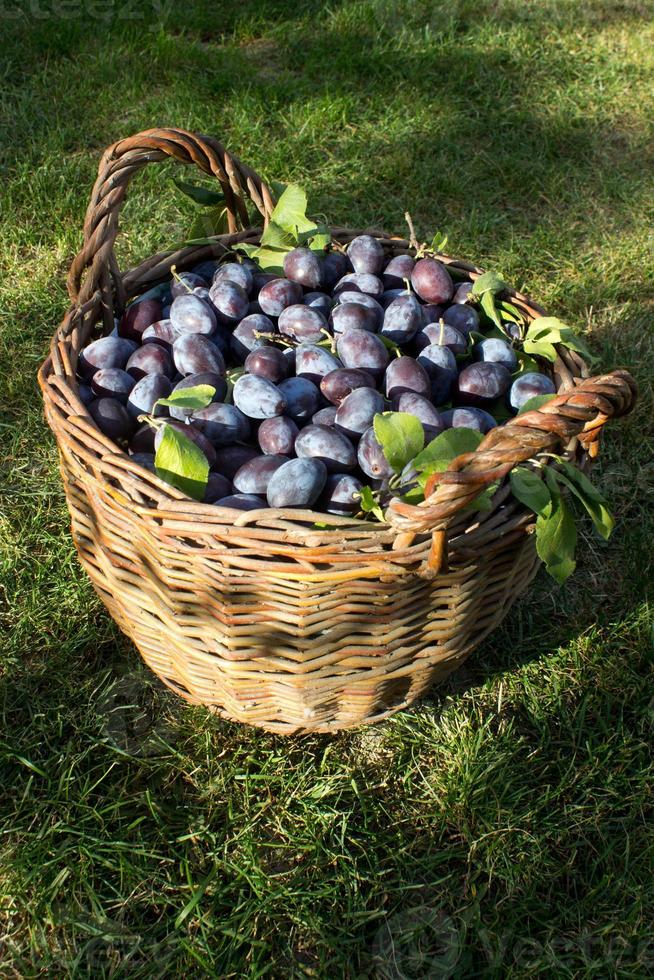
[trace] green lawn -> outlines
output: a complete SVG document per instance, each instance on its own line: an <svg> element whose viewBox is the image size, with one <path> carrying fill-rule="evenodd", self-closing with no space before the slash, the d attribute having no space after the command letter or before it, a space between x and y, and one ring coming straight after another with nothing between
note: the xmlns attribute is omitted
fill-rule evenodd
<svg viewBox="0 0 654 980"><path fill-rule="evenodd" d="M653 804L651 742L654 725L652 579L652 384L654 296L654 7L638 0L326 0L157 3L31 2L0 5L2 36L0 286L2 639L0 657L0 974L4 977L381 977L642 977L654 974ZM501 272L587 335L601 370L626 365L640 382L638 411L608 429L595 478L611 502L618 528L607 546L582 521L577 574L560 590L543 573L506 622L453 679L419 706L378 727L329 737L285 739L216 720L161 689L105 613L74 556L53 441L44 423L34 374L66 305L65 272L76 248L99 154L114 139L159 124L213 133L263 174L305 184L314 210L339 223L404 231L403 212L411 211L420 237L448 232L448 250ZM136 185L124 215L121 258L125 265L181 238L194 210L170 183L174 167L151 169Z"/></svg>

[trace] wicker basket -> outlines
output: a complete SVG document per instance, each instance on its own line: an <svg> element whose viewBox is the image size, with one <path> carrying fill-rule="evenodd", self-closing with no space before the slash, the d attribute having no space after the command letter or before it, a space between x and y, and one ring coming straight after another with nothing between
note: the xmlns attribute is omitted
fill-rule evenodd
<svg viewBox="0 0 654 980"><path fill-rule="evenodd" d="M634 382L624 370L591 379L580 356L561 347L554 371L560 395L546 405L492 430L475 453L459 457L424 505L393 504L387 525L329 516L336 529L320 530L313 523L324 518L310 511L265 509L240 513L194 502L137 465L97 429L79 398L75 372L79 351L92 337L112 329L114 313L133 295L169 277L172 263L181 269L226 252L238 241L257 241L261 229L248 228L247 198L267 220L274 206L273 194L259 176L209 138L171 129L147 131L112 145L103 156L85 220L83 247L71 266L68 284L72 305L53 338L50 354L39 373L47 418L58 444L75 545L96 590L120 628L135 642L147 664L177 693L228 718L284 733L327 732L377 721L406 706L455 669L498 623L537 571L532 515L512 498L505 481L495 495L491 512L479 514L463 508L484 486L502 480L513 466L540 451L565 449L581 466L596 454L603 423L630 410L635 396ZM216 244L157 255L128 272L120 272L113 252L119 215L131 176L147 164L170 157L195 166L219 180L227 201L230 234L215 239ZM410 252L409 242L374 231L389 255ZM510 290L511 300L530 318L544 312L524 296ZM443 255L443 262L474 280L481 270ZM361 231L334 229L333 239L345 243Z"/></svg>

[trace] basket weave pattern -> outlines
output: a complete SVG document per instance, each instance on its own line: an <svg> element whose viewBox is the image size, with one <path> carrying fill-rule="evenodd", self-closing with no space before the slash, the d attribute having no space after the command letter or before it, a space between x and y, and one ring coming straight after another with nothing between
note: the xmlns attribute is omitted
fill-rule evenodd
<svg viewBox="0 0 654 980"><path fill-rule="evenodd" d="M596 454L602 424L629 410L636 395L632 378L623 370L591 379L580 356L562 348L553 370L560 394L548 404L489 432L476 452L459 457L423 505L392 504L387 525L331 516L329 530L313 526L325 517L310 511L264 509L239 513L192 501L139 466L98 430L78 397L75 370L79 351L93 337L110 329L129 297L168 277L173 263L183 270L212 255L222 256L238 241L256 241L261 231L248 227L246 200L253 202L266 222L275 204L266 183L213 140L177 130L152 130L115 144L103 156L86 218L83 248L72 264L68 282L72 305L53 339L50 354L39 374L48 422L56 436L75 546L96 590L119 627L134 641L148 665L174 690L191 702L205 704L224 716L280 732L331 731L381 719L407 705L456 668L503 617L537 571L532 515L514 500L504 484L494 496L492 511L480 514L463 509L485 486L502 480L514 465L542 451L565 451L582 466ZM219 180L227 200L230 234L216 238L215 244L155 256L128 272L119 272L113 249L120 211L130 177L146 164L169 157L193 164ZM408 241L375 232L389 255L411 251ZM511 301L531 318L544 312L524 296L511 291ZM443 255L442 261L474 279L481 270ZM334 240L345 243L361 231L333 229Z"/></svg>

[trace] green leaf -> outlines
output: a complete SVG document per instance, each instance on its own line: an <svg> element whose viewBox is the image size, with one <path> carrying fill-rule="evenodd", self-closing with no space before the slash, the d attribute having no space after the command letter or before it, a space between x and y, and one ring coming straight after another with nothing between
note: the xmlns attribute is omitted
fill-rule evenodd
<svg viewBox="0 0 654 980"><path fill-rule="evenodd" d="M283 251L275 249L263 248L259 247L247 253L250 257L257 261L262 270L276 273L283 274L283 263L284 257L288 249Z"/></svg>
<svg viewBox="0 0 654 980"><path fill-rule="evenodd" d="M217 207L207 211L196 214L188 234L189 240L193 241L201 238L220 235L228 233L229 229L227 214L228 214L227 208L223 207Z"/></svg>
<svg viewBox="0 0 654 980"><path fill-rule="evenodd" d="M473 452L477 449L484 436L478 431L463 427L449 428L437 436L413 459L413 468L420 473L427 471L431 473L445 471L453 459L464 453Z"/></svg>
<svg viewBox="0 0 654 980"><path fill-rule="evenodd" d="M487 409L497 422L504 422L514 417L513 414L509 409L504 399L500 398Z"/></svg>
<svg viewBox="0 0 654 980"><path fill-rule="evenodd" d="M511 375L515 380L520 374L532 372L539 372L540 368L535 359L522 351L516 351L520 370Z"/></svg>
<svg viewBox="0 0 654 980"><path fill-rule="evenodd" d="M331 233L325 226L319 225L315 234L308 236L300 236L300 242L307 245L311 250L322 254L328 248L331 243Z"/></svg>
<svg viewBox="0 0 654 980"><path fill-rule="evenodd" d="M375 435L382 449L387 460L395 472L400 473L405 465L422 451L424 443L424 430L422 425L416 417L408 413L396 412L385 412L380 414L376 414L373 421Z"/></svg>
<svg viewBox="0 0 654 980"><path fill-rule="evenodd" d="M489 292L495 294L500 292L507 288L507 284L495 273L490 271L484 273L475 280L472 287L471 294L476 297L481 297L484 293Z"/></svg>
<svg viewBox="0 0 654 980"><path fill-rule="evenodd" d="M155 455L155 469L159 477L196 500L202 500L206 489L209 470L209 464L204 454L190 439L172 426L165 424L161 441Z"/></svg>
<svg viewBox="0 0 654 980"><path fill-rule="evenodd" d="M524 316L512 303L502 300L497 303L498 308L502 314L504 319L509 320L515 323L521 324L524 320Z"/></svg>
<svg viewBox="0 0 654 980"><path fill-rule="evenodd" d="M225 199L223 194L199 185L173 178L173 182L178 189L196 203L203 206L214 206L225 203Z"/></svg>
<svg viewBox="0 0 654 980"><path fill-rule="evenodd" d="M421 503L424 499L424 487L417 485L412 487L405 492L402 493L402 500L410 504L415 505Z"/></svg>
<svg viewBox="0 0 654 980"><path fill-rule="evenodd" d="M509 476L510 485L513 496L528 508L538 515L544 514L551 503L551 494L540 475L524 467L514 467Z"/></svg>
<svg viewBox="0 0 654 980"><path fill-rule="evenodd" d="M526 412L538 409L543 405L550 401L558 395L555 394L536 395L527 400L519 410L517 414L520 415Z"/></svg>
<svg viewBox="0 0 654 980"><path fill-rule="evenodd" d="M156 405L172 406L181 408L196 409L204 408L210 404L215 394L216 389L212 386L207 384L202 384L191 387L172 391L170 395L166 398L162 398L157 401Z"/></svg>
<svg viewBox="0 0 654 980"><path fill-rule="evenodd" d="M535 354L544 358L553 363L556 360L557 354L556 350L552 343L541 341L537 341L525 339L523 346L524 352Z"/></svg>
<svg viewBox="0 0 654 980"><path fill-rule="evenodd" d="M538 515L536 522L536 549L548 572L561 585L574 571L576 564L574 557L577 534L573 515L554 483L550 482L552 494L551 502L542 514Z"/></svg>
<svg viewBox="0 0 654 980"><path fill-rule="evenodd" d="M494 483L487 487L476 497L466 505L465 509L468 510L487 512L492 509L492 499L499 486L499 483Z"/></svg>
<svg viewBox="0 0 654 980"><path fill-rule="evenodd" d="M437 231L433 237L431 242L430 249L438 253L442 253L447 245L448 239L448 234L443 235Z"/></svg>
<svg viewBox="0 0 654 980"><path fill-rule="evenodd" d="M587 358L592 359L592 355L584 341L577 336L567 324L555 317L536 317L529 325L526 336L526 340L554 344L560 343L572 350L579 352Z"/></svg>
<svg viewBox="0 0 654 980"><path fill-rule="evenodd" d="M295 236L287 231L271 219L264 231L261 238L261 247L284 250L282 251L289 251L294 248L296 244L296 240Z"/></svg>
<svg viewBox="0 0 654 980"><path fill-rule="evenodd" d="M556 477L567 486L584 507L591 518L596 529L604 540L608 540L614 528L614 520L602 495L593 485L583 472L567 461L561 461L561 472L556 472Z"/></svg>
<svg viewBox="0 0 654 980"><path fill-rule="evenodd" d="M382 509L375 497L372 489L368 486L362 486L360 493L360 498L361 508L364 513L372 513L380 522L385 520Z"/></svg>
<svg viewBox="0 0 654 980"><path fill-rule="evenodd" d="M500 336L506 337L506 332L503 328L502 321L496 309L494 294L490 291L485 291L480 299L480 305L482 310L486 316L501 332Z"/></svg>
<svg viewBox="0 0 654 980"><path fill-rule="evenodd" d="M315 223L306 217L307 199L306 192L296 184L289 184L282 193L271 216L271 221L287 232L294 236L295 241L300 232L308 231L315 228Z"/></svg>

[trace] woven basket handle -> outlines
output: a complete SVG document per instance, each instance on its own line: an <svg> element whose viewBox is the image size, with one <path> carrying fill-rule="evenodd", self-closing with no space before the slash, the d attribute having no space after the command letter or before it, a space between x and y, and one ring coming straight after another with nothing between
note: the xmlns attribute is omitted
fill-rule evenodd
<svg viewBox="0 0 654 980"><path fill-rule="evenodd" d="M627 414L634 405L637 391L633 377L625 370L616 370L609 374L594 377L578 382L577 387L557 396L536 410L527 412L492 430L487 434L476 451L458 456L451 464L447 472L433 475L426 488L426 500L418 505L411 505L396 499L389 504L388 518L399 531L411 533L439 530L449 518L471 501L488 486L504 478L514 466L544 452L557 452L576 436L592 458L597 454L600 431L607 420Z"/></svg>
<svg viewBox="0 0 654 980"><path fill-rule="evenodd" d="M114 252L114 244L118 231L118 216L124 202L128 185L133 175L147 164L164 160L171 157L187 164L194 164L203 172L219 180L225 198L229 232L235 233L249 224L245 199L251 200L267 222L274 207L274 199L269 188L258 174L227 152L221 144L210 137L175 129L151 129L119 141L108 148L103 155L85 218L83 247L71 264L67 282L68 291L73 303L82 306L99 288L103 293L103 304L110 305L115 292L122 302L122 282Z"/></svg>

